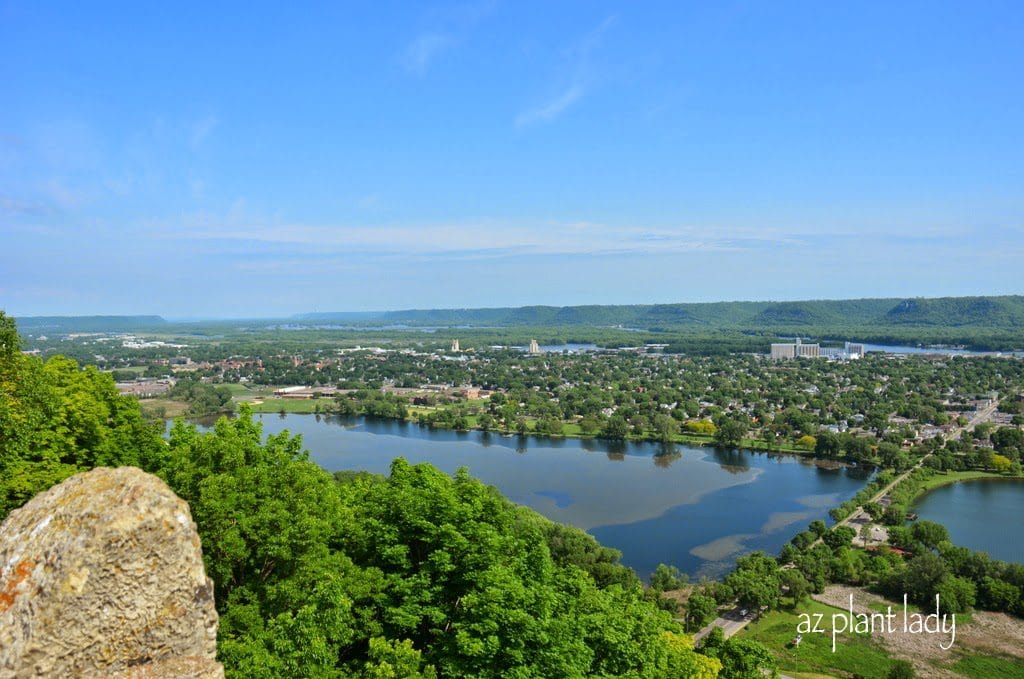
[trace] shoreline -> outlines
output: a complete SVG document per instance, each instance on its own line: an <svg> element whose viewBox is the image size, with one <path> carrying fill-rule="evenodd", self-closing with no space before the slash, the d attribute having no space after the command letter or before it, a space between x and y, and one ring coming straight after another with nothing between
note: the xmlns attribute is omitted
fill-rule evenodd
<svg viewBox="0 0 1024 679"><path fill-rule="evenodd" d="M513 437L522 436L539 439L564 440L574 439L583 440L630 443L673 444L704 448L709 447L716 447L711 436L689 435L677 435L670 441L662 441L656 438L629 436L619 439L606 438L596 435L585 435L581 433L565 433L560 435L540 434L533 431L522 433L497 429L486 430L476 427L462 430L448 427L432 427L421 423L413 415L405 418L376 418L386 421L402 422L430 429L463 433L476 432L482 434L486 433L504 437L509 436ZM813 450L775 446L770 446L761 439L750 439L744 438L736 445L722 448L727 450L732 449L746 450L751 452L795 456L813 461L832 464L838 467L848 467L853 466L849 461L816 456ZM284 411L285 415L311 415L330 416L339 414L332 411L316 411L304 408ZM281 415L280 408L252 408L253 415ZM233 416L239 412L235 410L210 415L204 417L214 418L224 415ZM877 470L874 465L862 463L855 466ZM181 416L189 422L204 419ZM366 415L352 415L351 417L374 417ZM304 404L310 401L295 401Z"/></svg>
<svg viewBox="0 0 1024 679"><path fill-rule="evenodd" d="M669 441L662 441L657 438L629 436L621 439L605 439L601 436L570 432L559 435L539 434L532 431L528 431L522 435L556 439L597 439L615 441L663 443L672 443L702 447L715 446L711 435L678 434ZM279 414L283 411L287 414L313 414L328 415L337 414L330 410L317 411L315 401L288 401L280 402L275 400L271 403L265 401L254 404L250 401L235 401L236 406L242 403L249 403L253 414ZM748 449L760 452L795 455L836 462L838 464L850 465L847 461L816 457L813 450L797 447L770 445L762 439L743 438L734 448ZM485 430L500 435L510 434L519 436L519 432L512 430L491 429ZM477 426L462 430L446 427L436 427L439 429L453 431L486 431ZM412 410L402 421L419 424ZM572 423L564 423L568 427L576 426ZM384 418L398 421L400 418Z"/></svg>
<svg viewBox="0 0 1024 679"><path fill-rule="evenodd" d="M939 472L934 476L925 481L921 488L909 502L908 506L912 508L918 504L931 492L937 489L958 483L968 483L978 481L999 481L1024 482L1024 478L1009 476L992 472L972 470Z"/></svg>

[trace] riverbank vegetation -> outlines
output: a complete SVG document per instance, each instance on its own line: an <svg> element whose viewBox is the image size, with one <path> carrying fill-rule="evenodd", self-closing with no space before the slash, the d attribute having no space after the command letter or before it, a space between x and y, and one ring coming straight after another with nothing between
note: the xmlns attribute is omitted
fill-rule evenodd
<svg viewBox="0 0 1024 679"><path fill-rule="evenodd" d="M188 503L202 539L205 568L213 580L220 621L217 652L230 677L642 676L667 677L741 677L741 671L772 672L774 660L758 645L730 644L707 654L694 651L692 641L618 556L578 529L556 525L527 508L518 507L461 471L453 478L432 467L395 460L387 477L355 473L335 478L310 461L297 439L286 433L266 438L246 408L236 419L221 418L208 434L178 420L165 442L160 427L144 418L135 399L118 395L111 377L62 357L43 360L22 354L14 325L0 313L0 519L39 492L75 473L100 465L135 465L160 476Z"/></svg>
<svg viewBox="0 0 1024 679"><path fill-rule="evenodd" d="M177 381L167 394L168 399L184 402L188 405L187 415L194 417L200 417L231 411L232 393L227 387L204 383L194 378L185 378Z"/></svg>
<svg viewBox="0 0 1024 679"><path fill-rule="evenodd" d="M108 337L64 335L32 341L41 353L66 350L104 369L159 374L211 386L246 387L234 395L234 405L249 400L257 412L334 412L410 419L429 427L717 445L806 454L900 470L909 468L929 452L928 441L944 438L971 420L991 399L999 399L998 425L992 433L978 426L980 446L968 439L964 453L982 455L990 444L998 456L989 461L1015 472L1024 444L1019 428L1024 421L1024 360L1002 357L896 356L870 353L860 361L796 360L775 362L750 352L766 353L772 334L707 335L700 342L717 343L721 351L691 350L641 326L598 327L579 321L596 310L588 308L567 315L536 309L520 310L497 327L459 327L460 350L452 350L444 327L416 324L448 316L432 312L411 319L408 326L293 322L214 326L174 339L169 326L155 346ZM832 322L877 313L872 301L862 301L837 316L829 302L730 307L729 313L764 315L781 334L785 317ZM964 300L913 300L890 306L901 329L914 318L929 327ZM607 350L528 355L522 349L532 338L542 343L581 342ZM273 390L295 385L333 390L339 398L282 398L272 395ZM991 301L966 314L1009 318L998 302ZM216 409L206 394L196 394L187 408L195 412ZM667 319L680 311L671 305L637 311ZM562 326L530 324L530 318L567 320Z"/></svg>
<svg viewBox="0 0 1024 679"><path fill-rule="evenodd" d="M904 358L870 355L861 361L839 362L812 360L773 362L754 355L706 358L637 353L525 355L521 352L495 349L471 353L360 350L314 360L290 356L278 372L274 356L250 357L248 367L199 369L197 373L213 383L245 380L247 384L330 384L342 393L335 399L318 398L319 406L280 406L286 412L337 412L409 419L429 427L490 430L554 436L579 436L747 447L760 450L798 453L906 470L928 452L927 440L939 438L965 424L990 398L1000 398L1001 419L1008 419L1024 383L1024 361L995 358ZM1020 441L1009 441L1017 425L995 429L992 441L1011 462L1020 457ZM279 404L257 406L265 413Z"/></svg>
<svg viewBox="0 0 1024 679"><path fill-rule="evenodd" d="M441 329L458 328L466 347L478 348L496 344L526 345L533 338L544 344L591 341L604 347L632 346L644 342L663 343L690 354L719 355L734 352L765 352L772 338L800 336L828 340L850 339L881 344L962 346L982 350L1022 350L1020 330L1024 325L1024 297L1016 296L932 298L688 303L636 305L537 306L510 308L409 310L387 312L306 314L287 319L174 323L158 317L44 317L23 319L23 330L28 336L113 332L137 332L181 342L207 336L222 346L237 342L258 343L285 333L306 345L352 339L364 343L393 339L396 335L421 339Z"/></svg>
<svg viewBox="0 0 1024 679"><path fill-rule="evenodd" d="M743 659L766 668L756 647L711 644L706 654L696 652L674 615L692 632L732 601L756 611L772 611L837 582L911 594L922 605L938 592L949 612L978 607L1023 614L1024 565L1006 564L950 544L942 529L925 521L907 530L899 525L911 500L944 473L1019 474L1022 452L1018 424L984 427L963 441L945 438L996 398L1008 416L1018 415L1024 361L996 358L869 358L854 362L800 361L774 363L755 356L695 357L627 353L524 356L521 352L496 349L477 353L352 351L320 361L273 353L233 358L230 367L193 366L173 390L203 411L243 399L256 383L265 408L280 405L266 397L271 384L301 374L340 390L337 398L280 400L347 414L415 420L426 426L637 440L698 441L729 446L756 444L885 468L851 503L835 509L833 518L843 518L858 505L890 524L890 546L853 547L854 528L814 522L775 558L759 553L743 556L724 581L699 583L678 613L591 537L512 504L462 473L451 479L429 466L396 462L389 476L352 475L336 480L310 462L296 439L281 434L265 442L246 405L235 421L223 419L206 435L178 422L164 444L160 427L143 417L136 400L118 396L111 376L63 357L24 356L12 322L1 315L0 516L71 474L99 465L132 464L162 476L190 504L203 540L208 571L217 584L222 659L235 676L285 676L314 667L323 677L344 673L372 676L401 667L402 676L606 675L685 676L743 676ZM888 508L867 502L898 473L924 463L890 493Z"/></svg>

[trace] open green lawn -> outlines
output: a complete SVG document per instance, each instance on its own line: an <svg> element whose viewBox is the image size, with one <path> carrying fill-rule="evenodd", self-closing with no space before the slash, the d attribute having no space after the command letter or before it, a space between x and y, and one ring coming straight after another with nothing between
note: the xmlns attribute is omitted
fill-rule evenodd
<svg viewBox="0 0 1024 679"><path fill-rule="evenodd" d="M961 481L991 478L1006 478L1004 476L990 472L982 471L949 471L937 473L925 480L922 484L920 494L922 495L927 492L941 486L947 485Z"/></svg>
<svg viewBox="0 0 1024 679"><path fill-rule="evenodd" d="M184 402L161 398L154 398L150 399L143 399L139 401L141 407L144 413L159 417L172 418L184 416L188 410L189 405Z"/></svg>
<svg viewBox="0 0 1024 679"><path fill-rule="evenodd" d="M271 393L272 389L265 387L258 387L254 388L246 384L234 383L225 383L220 385L217 385L228 388L234 397L249 397L263 393Z"/></svg>
<svg viewBox="0 0 1024 679"><path fill-rule="evenodd" d="M974 655L961 658L951 666L952 670L973 679L991 679L997 677L1001 679L1024 679L1024 665L1019 660L993 656L981 655Z"/></svg>
<svg viewBox="0 0 1024 679"><path fill-rule="evenodd" d="M746 627L740 634L765 644L779 661L779 671L799 679L815 679L826 676L851 677L856 675L870 679L885 679L894 660L884 649L867 634L862 635L843 633L837 637L836 652L832 653L831 620L834 613L842 614L843 610L810 600L793 610L773 611ZM1019 659L988 654L980 649L959 648L957 660L937 665L972 679L1024 679L1024 664ZM824 616L820 626L826 630L825 634L804 634L801 645L797 648L790 647L790 642L796 635L801 613L817 614L821 612ZM868 606L873 610L885 612L885 604L878 603ZM957 615L957 622L967 624L970 617ZM913 605L908 610L918 610Z"/></svg>
<svg viewBox="0 0 1024 679"><path fill-rule="evenodd" d="M104 370L104 372L112 372L116 370L120 372L132 372L140 375L146 372L148 366L128 366L126 367L119 367L115 369L108 370Z"/></svg>
<svg viewBox="0 0 1024 679"><path fill-rule="evenodd" d="M893 662L883 649L867 635L859 635L844 633L837 638L835 654L832 650L831 621L833 614L842 614L843 610L811 601L800 605L795 611L786 610L770 612L741 632L744 636L758 641L766 645L778 659L780 671L787 673L802 673L847 676L855 674L872 679L885 679ZM804 634L802 644L796 648L789 647L789 642L796 636L800 613L825 614L821 627L828 631L824 634Z"/></svg>
<svg viewBox="0 0 1024 679"><path fill-rule="evenodd" d="M332 412L334 405L332 399L291 399L269 398L259 402L252 402L251 406L254 413L278 413L282 411L287 413L308 414L319 412Z"/></svg>

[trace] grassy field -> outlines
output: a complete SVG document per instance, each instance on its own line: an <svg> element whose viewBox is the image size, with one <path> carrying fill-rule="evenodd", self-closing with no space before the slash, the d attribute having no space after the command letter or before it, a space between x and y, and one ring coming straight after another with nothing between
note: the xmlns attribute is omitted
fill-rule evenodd
<svg viewBox="0 0 1024 679"><path fill-rule="evenodd" d="M119 372L132 372L136 374L136 375L140 375L146 372L148 366L127 366L123 367L118 367L116 370ZM112 368L111 370L105 370L102 372L111 373L115 371Z"/></svg>
<svg viewBox="0 0 1024 679"><path fill-rule="evenodd" d="M249 402L254 413L278 413L282 412L300 414L310 414L320 412L327 413L333 410L333 402L329 399L294 399L268 398L261 401Z"/></svg>
<svg viewBox="0 0 1024 679"><path fill-rule="evenodd" d="M988 679L995 678L1024 679L1024 662L1013 649L1018 649L1019 629L1005 629L1006 621L997 614L983 613L956 616L959 633L952 653L944 654L935 649L933 655L919 639L900 638L899 634L872 638L869 634L842 633L837 637L835 654L832 650L831 626L833 614L844 614L844 609L813 600L802 604L794 610L773 611L744 629L740 634L765 644L778 660L780 671L797 679L818 679L826 677L885 679L896 657L914 656L906 658L915 664L922 676L930 676L923 668L932 668L946 675L953 673L974 679ZM791 647L790 642L795 637L802 613L824 615L820 625L825 634L806 633L799 648ZM886 600L860 589L869 610L885 613L890 605L894 611L902 608L903 603ZM919 612L918 606L909 605L909 612Z"/></svg>
<svg viewBox="0 0 1024 679"><path fill-rule="evenodd" d="M1024 679L1024 666L1018 661L1001 657L982 655L972 655L961 658L951 666L952 670L964 675L973 679L991 679L997 677L1001 679Z"/></svg>
<svg viewBox="0 0 1024 679"><path fill-rule="evenodd" d="M275 388L270 386L251 386L247 384L231 383L225 383L217 386L222 386L228 388L231 392L233 397L238 398L247 398L267 396L271 395Z"/></svg>
<svg viewBox="0 0 1024 679"><path fill-rule="evenodd" d="M186 415L189 405L186 403L169 399L153 398L140 400L140 406L144 413L167 418L173 418Z"/></svg>
<svg viewBox="0 0 1024 679"><path fill-rule="evenodd" d="M816 676L848 676L856 674L869 679L884 679L892 666L893 662L883 649L867 634L861 635L844 633L837 638L836 651L832 653L831 622L832 614L842 614L843 610L813 601L802 604L795 610L783 610L770 612L741 632L743 636L756 640L766 645L778 659L780 671L795 676L811 677ZM800 613L823 614L822 628L829 629L826 634L804 634L801 646L794 648L790 646L790 641L796 636Z"/></svg>
<svg viewBox="0 0 1024 679"><path fill-rule="evenodd" d="M981 479L997 479L1006 478L1005 476L989 472L981 471L949 471L937 473L923 482L919 493L916 500L929 491L942 486L948 485L962 481Z"/></svg>

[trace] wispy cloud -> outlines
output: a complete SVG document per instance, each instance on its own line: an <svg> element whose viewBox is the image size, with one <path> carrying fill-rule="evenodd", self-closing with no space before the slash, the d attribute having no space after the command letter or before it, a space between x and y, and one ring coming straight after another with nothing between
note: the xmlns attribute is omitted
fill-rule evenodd
<svg viewBox="0 0 1024 679"><path fill-rule="evenodd" d="M752 250L783 244L799 248L803 243L792 235L758 233L740 229L713 229L690 227L668 228L621 227L585 222L540 222L526 225L492 221L410 226L386 226L274 224L258 223L241 218L211 219L209 215L201 215L179 222L156 225L154 233L163 239L192 241L198 245L204 242L222 252L246 252L253 255L268 252L300 257L315 257L338 254L457 260L542 255L617 255Z"/></svg>
<svg viewBox="0 0 1024 679"><path fill-rule="evenodd" d="M551 121L560 115L583 96L585 92L585 86L581 83L572 83L562 92L553 99L537 107L525 110L518 115L515 122L517 128Z"/></svg>
<svg viewBox="0 0 1024 679"><path fill-rule="evenodd" d="M190 148L194 151L198 150L210 136L220 123L219 117L213 115L208 115L192 123L190 131L189 140Z"/></svg>
<svg viewBox="0 0 1024 679"><path fill-rule="evenodd" d="M385 207L383 199L379 193L369 193L361 197L355 202L358 209L369 212L376 212L381 210Z"/></svg>
<svg viewBox="0 0 1024 679"><path fill-rule="evenodd" d="M20 198L4 195L0 195L0 214L5 214L11 216L19 215L36 216L50 215L54 213L53 207L40 201Z"/></svg>
<svg viewBox="0 0 1024 679"><path fill-rule="evenodd" d="M407 47L403 55L403 64L408 71L416 75L423 75L427 70L431 62L437 54L454 44L454 38L449 35L431 32L419 34Z"/></svg>
<svg viewBox="0 0 1024 679"><path fill-rule="evenodd" d="M526 127L553 121L579 101L591 90L597 80L597 74L593 64L592 54L601 44L606 33L616 23L613 15L603 20L600 24L570 46L565 52L565 56L561 68L566 74L562 76L560 85L553 94L543 101L520 112L515 119L515 127Z"/></svg>
<svg viewBox="0 0 1024 679"><path fill-rule="evenodd" d="M400 55L400 61L408 73L418 76L423 76L437 57L444 52L457 46L475 27L479 22L494 10L497 3L493 0L480 1L457 6L435 14L427 20L430 27L420 32L405 46Z"/></svg>

